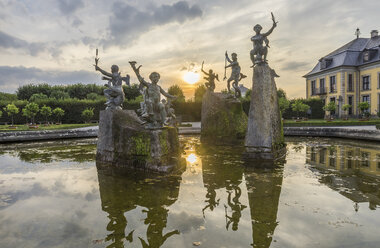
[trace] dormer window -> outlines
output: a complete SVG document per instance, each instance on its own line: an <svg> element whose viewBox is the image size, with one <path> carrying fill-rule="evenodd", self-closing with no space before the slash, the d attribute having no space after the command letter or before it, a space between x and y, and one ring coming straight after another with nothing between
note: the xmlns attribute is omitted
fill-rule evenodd
<svg viewBox="0 0 380 248"><path fill-rule="evenodd" d="M325 59L327 58L322 58L320 61L320 65L321 69L325 69L329 67L332 63L333 58L332 60L332 58Z"/></svg>
<svg viewBox="0 0 380 248"><path fill-rule="evenodd" d="M370 59L370 53L368 50L364 52L363 55L363 62L368 62Z"/></svg>

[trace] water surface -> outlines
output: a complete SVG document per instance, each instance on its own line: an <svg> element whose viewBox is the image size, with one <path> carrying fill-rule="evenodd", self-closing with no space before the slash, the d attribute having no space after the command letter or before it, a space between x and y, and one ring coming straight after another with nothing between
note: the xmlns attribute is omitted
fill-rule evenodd
<svg viewBox="0 0 380 248"><path fill-rule="evenodd" d="M288 139L286 160L271 169L260 169L241 160L242 147L214 146L201 146L198 136L180 136L187 165L185 172L170 176L144 175L137 173L118 175L109 171L98 171L95 164L96 139L47 142L0 146L0 247L192 247L197 244L201 247L380 247L380 238L377 230L380 224L380 145L373 143L362 143L355 141L324 139Z"/></svg>

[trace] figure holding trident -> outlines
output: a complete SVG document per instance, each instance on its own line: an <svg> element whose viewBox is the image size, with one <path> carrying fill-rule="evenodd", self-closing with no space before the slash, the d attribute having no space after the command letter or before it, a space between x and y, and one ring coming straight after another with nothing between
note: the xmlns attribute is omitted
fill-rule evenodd
<svg viewBox="0 0 380 248"><path fill-rule="evenodd" d="M122 105L124 101L125 97L122 86L122 80L123 82L124 80L129 87L129 81L130 77L128 74L124 77L122 77L119 71L119 67L116 65L112 65L111 68L111 73L108 72L102 69L98 66L98 62L100 58L98 58L98 49L96 49L96 53L95 62L94 66L96 71L100 71L104 76L101 78L104 80L108 80L108 83L104 85L109 88L104 90L104 95L106 96L107 100L105 104L106 105L106 109L122 109Z"/></svg>
<svg viewBox="0 0 380 248"><path fill-rule="evenodd" d="M209 73L203 70L204 61L202 62L201 71L208 77L204 77L207 81L205 84L206 88L212 92L214 92L215 88L215 78L219 83L218 74L215 73L214 74L212 69L209 70Z"/></svg>
<svg viewBox="0 0 380 248"><path fill-rule="evenodd" d="M262 63L267 63L267 59L266 59L269 46L269 41L267 37L268 36L269 36L277 25L278 22L275 21L275 18L272 12L271 13L273 23L272 27L265 33L260 33L263 27L259 24L255 25L253 29L256 33L255 35L251 37L251 41L253 42L253 48L250 52L250 57L253 64L251 67L252 67L257 64ZM263 44L265 41L265 47Z"/></svg>
<svg viewBox="0 0 380 248"><path fill-rule="evenodd" d="M233 87L235 92L235 98L237 98L241 97L241 92L238 86L239 81L244 78L247 77L241 73L241 68L237 60L237 55L236 53L232 53L231 55L232 61L229 57L227 52L226 50L225 56L226 62L227 60L230 64L225 66L225 69L231 67L231 75L229 79L227 81L227 88L229 93L231 92L230 87L230 82L233 81L232 84Z"/></svg>

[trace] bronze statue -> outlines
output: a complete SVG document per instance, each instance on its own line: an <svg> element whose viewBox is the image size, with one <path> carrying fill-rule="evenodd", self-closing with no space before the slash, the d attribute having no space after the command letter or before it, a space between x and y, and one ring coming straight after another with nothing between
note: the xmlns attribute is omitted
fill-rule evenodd
<svg viewBox="0 0 380 248"><path fill-rule="evenodd" d="M247 76L241 73L241 68L237 60L237 55L236 53L232 53L231 55L232 61L229 57L227 52L226 50L225 57L226 61L227 61L231 64L226 65L225 68L225 69L231 67L231 75L229 79L227 81L227 87L229 94L231 91L230 86L230 82L233 81L232 84L233 87L235 92L235 97L237 98L241 97L241 92L238 86L239 81Z"/></svg>
<svg viewBox="0 0 380 248"><path fill-rule="evenodd" d="M145 87L144 101L143 105L145 110L141 114L141 118L147 123L146 128L152 129L157 128L161 128L165 123L167 117L167 113L164 105L161 101L161 93L166 97L171 99L175 99L176 97L171 95L166 92L157 84L160 78L160 74L156 72L152 72L149 76L151 83L147 82L140 74L139 70L141 65L136 68L136 62L134 61L129 62L137 77L140 83L140 88Z"/></svg>
<svg viewBox="0 0 380 248"><path fill-rule="evenodd" d="M265 33L260 33L262 29L262 26L258 24L254 26L253 30L257 33L255 35L251 37L251 41L253 42L253 48L250 52L250 54L251 60L253 64L252 67L257 64L262 63L267 63L267 59L266 59L269 46L269 41L267 37L268 36L269 36L277 25L278 22L276 22L273 13L271 13L272 17L273 24L269 31ZM265 47L264 45L265 42Z"/></svg>
<svg viewBox="0 0 380 248"><path fill-rule="evenodd" d="M98 49L96 49L96 55L95 62L94 66L96 71L100 71L104 76L101 78L104 80L108 80L108 83L104 85L109 88L104 90L104 95L106 96L107 100L105 104L106 105L106 109L122 109L122 105L124 101L125 97L122 86L122 81L125 81L128 86L129 86L130 77L127 73L126 77L122 77L119 71L119 67L116 65L112 65L111 68L111 73L108 72L100 68L98 65L99 58L98 57Z"/></svg>
<svg viewBox="0 0 380 248"><path fill-rule="evenodd" d="M209 70L209 73L203 70L204 60L202 63L201 71L208 77L204 77L207 81L205 84L206 88L212 92L214 92L215 88L215 78L219 83L218 74L215 73L214 74L212 69Z"/></svg>

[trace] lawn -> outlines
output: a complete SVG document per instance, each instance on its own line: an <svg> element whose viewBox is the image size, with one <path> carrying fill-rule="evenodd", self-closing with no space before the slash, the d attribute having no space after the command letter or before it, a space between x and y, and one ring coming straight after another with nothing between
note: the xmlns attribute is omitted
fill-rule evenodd
<svg viewBox="0 0 380 248"><path fill-rule="evenodd" d="M310 119L312 120L302 121L298 122L294 120L284 120L284 127L289 127L310 126L351 126L372 125L380 125L380 119L372 119L364 121L356 119L351 119L347 120L337 119L331 121L327 121L323 119Z"/></svg>
<svg viewBox="0 0 380 248"><path fill-rule="evenodd" d="M89 123L87 124L65 124L57 125L53 124L48 126L40 125L35 129L30 129L29 126L25 125L14 125L18 128L16 129L11 129L10 130L9 125L0 125L0 132L4 132L23 131L31 131L48 130L52 130L69 129L85 127L93 126L97 126L99 124L95 123Z"/></svg>

